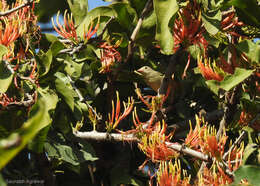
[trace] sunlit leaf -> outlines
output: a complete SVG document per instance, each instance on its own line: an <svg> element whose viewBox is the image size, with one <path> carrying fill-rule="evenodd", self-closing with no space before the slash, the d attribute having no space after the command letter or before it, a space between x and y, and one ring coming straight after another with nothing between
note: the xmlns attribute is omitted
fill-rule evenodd
<svg viewBox="0 0 260 186"><path fill-rule="evenodd" d="M1 84L0 89L0 93L5 93L11 84L12 83L14 74L10 71L5 64L5 62L4 62L0 62L0 86ZM10 63L8 62L6 62L6 63Z"/></svg>
<svg viewBox="0 0 260 186"><path fill-rule="evenodd" d="M56 158L73 165L78 165L83 162L86 161L94 161L98 159L95 155L94 151L90 144L86 143L86 142L78 144L80 145L78 146L74 144L67 144L65 138L61 135L63 134L58 133L56 137L55 135L54 138L50 138L45 144L44 147L47 152L49 157L52 158Z"/></svg>
<svg viewBox="0 0 260 186"><path fill-rule="evenodd" d="M75 24L78 25L79 25L87 14L88 10L88 0L76 0L78 1L72 0L67 0L68 3L71 11L73 15L74 21L75 19Z"/></svg>
<svg viewBox="0 0 260 186"><path fill-rule="evenodd" d="M172 54L173 52L173 44L174 44L172 35L171 30L173 29L169 27L169 23L171 19L177 12L179 8L176 0L155 0L153 2L154 4L154 8L156 16L157 23L156 26L156 40L158 40L163 53L168 54Z"/></svg>
<svg viewBox="0 0 260 186"><path fill-rule="evenodd" d="M106 6L100 6L102 7L98 7L90 11L81 23L77 29L77 32L79 36L83 37L84 31L84 29L87 34L89 27L90 29L91 22L92 22L97 18L102 16L109 17L116 16L116 14L113 8Z"/></svg>
<svg viewBox="0 0 260 186"><path fill-rule="evenodd" d="M0 169L2 169L11 159L15 157L15 155L21 151L26 145L29 141L33 139L33 138L37 133L40 130L46 126L47 125L42 122L46 111L45 103L43 102L38 102L34 107L34 115L32 115L30 119L24 123L22 127L15 133L12 133L8 138L0 140Z"/></svg>
<svg viewBox="0 0 260 186"><path fill-rule="evenodd" d="M259 43L254 43L253 41L249 40L243 40L243 41L237 44L236 47L237 49L246 54L246 55L252 62L259 63L260 61L260 47Z"/></svg>
<svg viewBox="0 0 260 186"><path fill-rule="evenodd" d="M246 165L239 167L235 172L235 179L234 184L239 184L242 179L246 179L249 183L250 185L254 185L255 186L259 185L260 181L260 176L259 178L260 172L260 167L255 165Z"/></svg>
<svg viewBox="0 0 260 186"><path fill-rule="evenodd" d="M61 94L64 100L73 112L74 108L74 92L72 88L69 80L65 74L58 72L54 75L57 77L55 81L56 88L58 92L59 93Z"/></svg>
<svg viewBox="0 0 260 186"><path fill-rule="evenodd" d="M206 81L206 83L212 91L217 95L220 88L226 90L224 91L228 91L230 90L240 83L242 82L251 75L254 71L255 70L249 70L240 68L236 68L234 74L225 76L224 80L220 82L214 80L210 80Z"/></svg>
<svg viewBox="0 0 260 186"><path fill-rule="evenodd" d="M214 35L219 31L221 18L221 11L219 10L215 11L214 11L203 13L202 16L202 20L204 24L205 28L210 34Z"/></svg>

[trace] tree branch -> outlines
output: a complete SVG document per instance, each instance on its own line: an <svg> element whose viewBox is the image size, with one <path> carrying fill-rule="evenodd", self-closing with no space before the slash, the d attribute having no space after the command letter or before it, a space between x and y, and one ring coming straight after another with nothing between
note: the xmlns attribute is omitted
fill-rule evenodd
<svg viewBox="0 0 260 186"><path fill-rule="evenodd" d="M133 142L137 143L140 142L138 138L133 134L122 134L108 133L93 131L89 132L85 132L73 131L73 134L77 137L86 140L105 141L123 142L125 141L129 142ZM185 154L207 162L211 161L211 159L206 155L202 153L186 147L182 145L174 143L168 142L166 142L167 147L172 149L178 152L183 153Z"/></svg>
<svg viewBox="0 0 260 186"><path fill-rule="evenodd" d="M152 0L148 0L141 14L137 24L131 35L130 40L128 47L128 51L127 56L124 61L127 62L131 57L133 53L134 43L136 39L136 37L142 25L144 18L146 15L150 10L152 6Z"/></svg>
<svg viewBox="0 0 260 186"><path fill-rule="evenodd" d="M27 0L26 2L20 5L5 12L0 12L0 16L5 16L10 14L26 6L32 5L30 4L34 1L32 0Z"/></svg>

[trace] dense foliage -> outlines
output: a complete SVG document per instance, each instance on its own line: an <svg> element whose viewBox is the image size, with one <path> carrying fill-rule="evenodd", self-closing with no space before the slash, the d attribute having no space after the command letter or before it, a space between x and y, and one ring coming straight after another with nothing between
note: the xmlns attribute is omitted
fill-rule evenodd
<svg viewBox="0 0 260 186"><path fill-rule="evenodd" d="M258 39L260 35L260 2L256 0L190 0L130 0L114 1L108 6L98 7L88 12L88 0L46 1L20 0L12 1L0 0L0 170L0 186L14 183L24 185L149 185L259 185L260 141L259 134L260 124L260 47ZM57 19L52 18L53 34L44 33L39 26L39 22L48 22L55 12ZM64 17L62 22L58 19L59 15Z"/></svg>

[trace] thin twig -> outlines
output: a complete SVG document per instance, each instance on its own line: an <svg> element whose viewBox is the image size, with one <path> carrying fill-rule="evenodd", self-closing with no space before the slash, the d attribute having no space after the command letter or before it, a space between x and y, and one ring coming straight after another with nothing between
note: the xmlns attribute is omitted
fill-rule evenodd
<svg viewBox="0 0 260 186"><path fill-rule="evenodd" d="M240 143L245 136L246 135L246 131L243 130L241 134L240 135L229 149L223 156L224 161L228 155L234 148L236 146ZM260 118L260 113L258 113L253 120L252 119L248 125L249 127L253 124L254 124L257 119L258 121L259 116Z"/></svg>
<svg viewBox="0 0 260 186"><path fill-rule="evenodd" d="M127 56L125 59L125 62L127 62L131 57L133 53L134 43L136 39L137 34L138 34L143 22L144 18L150 9L151 9L152 5L152 0L148 0L141 14L137 24L131 35L128 47L128 51Z"/></svg>
<svg viewBox="0 0 260 186"><path fill-rule="evenodd" d="M26 3L20 5L16 7L6 11L7 12L0 12L0 16L5 16L10 14L26 6L28 6L34 1L32 0L27 0L27 2L24 2Z"/></svg>
<svg viewBox="0 0 260 186"><path fill-rule="evenodd" d="M84 102L87 106L95 115L98 121L101 121L102 119L93 108L90 104L88 104L87 100L83 97L80 91L76 86L74 82L68 74L67 77L69 79L70 83L71 84L73 89L74 89L77 94L79 98L80 103L81 102Z"/></svg>
<svg viewBox="0 0 260 186"><path fill-rule="evenodd" d="M59 54L67 54L72 55L77 52L78 52L83 48L86 46L82 43L78 44L80 45L71 48L65 49L59 51Z"/></svg>
<svg viewBox="0 0 260 186"><path fill-rule="evenodd" d="M87 132L73 131L73 134L77 137L86 140L104 141L111 141L120 142L124 141L133 142L138 142L138 138L137 138L132 134L126 134L128 135L111 133L99 132L95 131Z"/></svg>

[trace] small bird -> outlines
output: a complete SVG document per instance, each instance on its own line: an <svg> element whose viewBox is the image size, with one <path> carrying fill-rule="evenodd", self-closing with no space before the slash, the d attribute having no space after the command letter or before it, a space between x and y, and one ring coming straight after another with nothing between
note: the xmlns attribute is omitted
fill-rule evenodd
<svg viewBox="0 0 260 186"><path fill-rule="evenodd" d="M163 80L164 76L163 74L159 72L152 69L152 68L148 66L144 66L134 72L139 75L144 79L145 83L155 91L158 92L159 89ZM170 78L170 81L168 85L167 92L166 94L169 95L169 103L173 103L174 99L176 96L176 91L180 91L181 90L177 90L179 86L177 82L173 79L174 77L174 76Z"/></svg>
<svg viewBox="0 0 260 186"><path fill-rule="evenodd" d="M152 69L152 68L148 66L144 66L142 67L136 71L134 72L139 75L144 79L145 83L155 91L157 92L160 87L163 80L164 75L161 73Z"/></svg>

